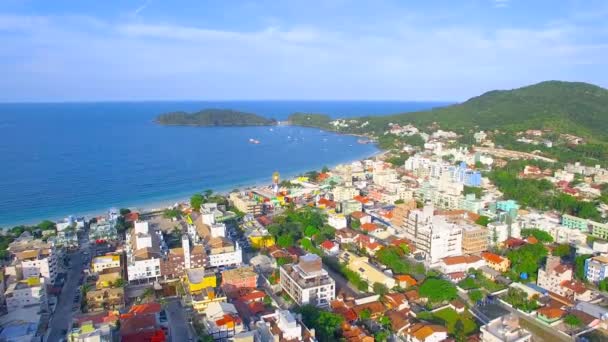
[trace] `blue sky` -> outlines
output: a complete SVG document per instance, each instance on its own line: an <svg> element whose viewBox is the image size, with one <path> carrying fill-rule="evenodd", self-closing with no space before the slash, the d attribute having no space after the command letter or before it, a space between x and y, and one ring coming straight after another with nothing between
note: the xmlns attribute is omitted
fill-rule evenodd
<svg viewBox="0 0 608 342"><path fill-rule="evenodd" d="M0 8L0 101L68 101L192 99L203 100L252 99L463 100L489 90L513 88L549 79L584 81L608 88L608 1L565 0L359 1L336 0L318 1L216 1L106 0L102 1L44 0L1 0Z"/></svg>

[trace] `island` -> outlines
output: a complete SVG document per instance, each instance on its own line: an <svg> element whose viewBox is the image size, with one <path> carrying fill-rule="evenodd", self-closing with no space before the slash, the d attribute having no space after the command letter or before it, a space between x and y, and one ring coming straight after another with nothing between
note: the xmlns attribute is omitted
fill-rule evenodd
<svg viewBox="0 0 608 342"><path fill-rule="evenodd" d="M183 111L167 113L159 115L155 120L158 124L176 126L272 126L277 124L277 120L266 118L255 114L225 109L205 109L200 111L192 113L183 112Z"/></svg>

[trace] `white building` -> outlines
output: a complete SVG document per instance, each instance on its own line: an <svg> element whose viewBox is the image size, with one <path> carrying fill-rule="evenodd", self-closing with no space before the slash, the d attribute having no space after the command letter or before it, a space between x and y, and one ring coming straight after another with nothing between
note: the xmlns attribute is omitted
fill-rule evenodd
<svg viewBox="0 0 608 342"><path fill-rule="evenodd" d="M117 268L121 267L120 256L118 255L105 255L103 256L99 256L94 258L91 262L91 267L93 272L98 273L106 269L113 268Z"/></svg>
<svg viewBox="0 0 608 342"><path fill-rule="evenodd" d="M311 304L321 307L327 307L331 300L335 299L335 282L323 268L321 258L314 254L308 254L301 257L298 264L285 264L280 267L280 284L282 289L299 305Z"/></svg>
<svg viewBox="0 0 608 342"><path fill-rule="evenodd" d="M608 277L608 256L595 256L597 257L590 258L585 261L585 275L587 280L591 282L596 283Z"/></svg>
<svg viewBox="0 0 608 342"><path fill-rule="evenodd" d="M237 266L242 264L242 250L238 244L239 243L234 243L234 244L225 238L211 238L208 243L207 250L209 266L213 267L232 266Z"/></svg>
<svg viewBox="0 0 608 342"><path fill-rule="evenodd" d="M471 268L478 269L486 265L486 261L479 256L471 255L463 255L459 256L455 256L442 258L437 265L443 274L448 274L458 272L466 272Z"/></svg>
<svg viewBox="0 0 608 342"><path fill-rule="evenodd" d="M303 341L302 331L302 327L296 319L294 315L288 310L276 310L274 313L262 316L262 320L256 323L257 329L261 333L262 341L275 341L279 340L286 341Z"/></svg>
<svg viewBox="0 0 608 342"><path fill-rule="evenodd" d="M57 260L56 251L53 246L42 244L43 245L31 246L37 249L27 249L14 253L14 258L13 265L21 269L23 279L33 277L44 277L47 282L53 282L57 273Z"/></svg>
<svg viewBox="0 0 608 342"><path fill-rule="evenodd" d="M161 270L160 265L163 252L166 248L162 239L162 234L150 229L148 222L138 221L134 223L134 228L127 234L125 243L126 249L127 275L129 281L146 281L157 280L161 275Z"/></svg>
<svg viewBox="0 0 608 342"><path fill-rule="evenodd" d="M492 321L485 325L481 326L481 342L527 342L532 340L532 336L530 332L520 327L519 322L517 317L513 315L509 315L500 317Z"/></svg>
<svg viewBox="0 0 608 342"><path fill-rule="evenodd" d="M347 227L347 220L344 214L332 212L328 212L328 225L329 225L336 229L342 229Z"/></svg>
<svg viewBox="0 0 608 342"><path fill-rule="evenodd" d="M47 307L45 279L42 277L32 277L24 280L13 283L8 286L5 292L6 305L9 312L21 308L35 305L42 306L43 309Z"/></svg>
<svg viewBox="0 0 608 342"><path fill-rule="evenodd" d="M359 190L356 188L352 186L337 186L332 190L333 200L337 202L345 201L347 200L351 200L356 196L360 194Z"/></svg>
<svg viewBox="0 0 608 342"><path fill-rule="evenodd" d="M422 253L432 264L443 258L462 254L462 228L455 224L447 221L445 217L434 215L434 207L431 205L427 205L422 209L414 210L410 212L407 218L405 226L404 236L415 243L416 253Z"/></svg>

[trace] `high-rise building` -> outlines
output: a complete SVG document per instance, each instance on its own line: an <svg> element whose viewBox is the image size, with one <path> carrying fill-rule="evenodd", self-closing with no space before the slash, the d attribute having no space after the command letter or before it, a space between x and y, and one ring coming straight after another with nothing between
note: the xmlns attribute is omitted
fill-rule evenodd
<svg viewBox="0 0 608 342"><path fill-rule="evenodd" d="M331 300L335 299L335 282L323 268L321 258L314 254L308 254L301 257L298 264L285 264L280 267L280 284L282 289L299 305L304 305L309 304L321 307L327 307Z"/></svg>

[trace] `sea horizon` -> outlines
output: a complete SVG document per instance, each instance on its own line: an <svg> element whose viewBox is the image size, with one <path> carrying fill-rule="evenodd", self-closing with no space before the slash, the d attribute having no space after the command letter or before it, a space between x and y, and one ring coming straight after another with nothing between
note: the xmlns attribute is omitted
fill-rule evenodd
<svg viewBox="0 0 608 342"><path fill-rule="evenodd" d="M10 166L0 170L0 227L7 228L22 224L35 224L45 219L57 220L70 215L98 214L118 207L151 208L159 204L171 204L204 190L227 191L239 187L270 183L271 172L279 171L284 179L311 170L366 158L379 152L377 146L356 144L357 137L322 131L318 129L289 126L271 131L266 127L167 127L153 123L153 119L163 112L177 110L193 111L208 108L223 108L246 111L280 120L297 111L324 113L335 118L370 115L383 115L434 108L440 103L344 101L238 101L234 102L68 103L0 104L0 164ZM248 138L261 139L259 146L247 143Z"/></svg>

